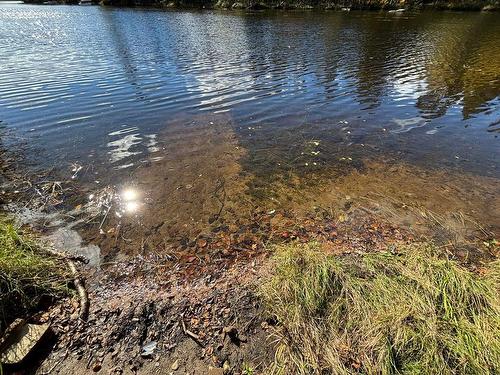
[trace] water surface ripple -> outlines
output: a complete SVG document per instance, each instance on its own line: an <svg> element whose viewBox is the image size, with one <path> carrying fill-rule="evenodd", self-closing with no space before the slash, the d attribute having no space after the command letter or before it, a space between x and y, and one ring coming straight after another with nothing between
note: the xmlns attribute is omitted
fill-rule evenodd
<svg viewBox="0 0 500 375"><path fill-rule="evenodd" d="M500 24L497 14L475 13L420 13L399 15L369 12L333 13L300 12L280 13L193 12L116 9L102 7L34 6L0 3L0 119L3 125L36 140L48 163L101 158L117 169L132 166L139 156L155 151L154 139L170 120L180 116L227 112L242 129L258 125L264 127L271 137L284 129L319 124L325 137L341 124L348 124L349 130L361 143L365 136L386 132L395 136L387 143L390 148L399 148L415 159L431 155L425 160L439 164L444 160L467 159L466 168L490 175L498 175L498 139L500 108Z"/></svg>

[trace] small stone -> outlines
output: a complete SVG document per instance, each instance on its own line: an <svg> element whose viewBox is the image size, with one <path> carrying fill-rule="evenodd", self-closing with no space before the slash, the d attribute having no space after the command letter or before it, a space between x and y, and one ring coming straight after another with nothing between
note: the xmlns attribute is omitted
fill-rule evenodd
<svg viewBox="0 0 500 375"><path fill-rule="evenodd" d="M144 357L148 357L152 355L155 350L157 346L157 342L156 341L152 341L147 344L143 346L141 356Z"/></svg>
<svg viewBox="0 0 500 375"><path fill-rule="evenodd" d="M46 333L49 329L49 324L38 325L34 324L25 324L23 320L17 319L9 326L6 332L6 337L13 341L10 346L9 346L0 353L0 361L4 364L16 364L24 360L24 359L39 342L44 338L46 338Z"/></svg>
<svg viewBox="0 0 500 375"><path fill-rule="evenodd" d="M96 363L93 367L92 369L94 372L98 372L100 371L102 367L100 363Z"/></svg>
<svg viewBox="0 0 500 375"><path fill-rule="evenodd" d="M179 366L179 360L177 360L172 364L171 369L174 371L178 370Z"/></svg>

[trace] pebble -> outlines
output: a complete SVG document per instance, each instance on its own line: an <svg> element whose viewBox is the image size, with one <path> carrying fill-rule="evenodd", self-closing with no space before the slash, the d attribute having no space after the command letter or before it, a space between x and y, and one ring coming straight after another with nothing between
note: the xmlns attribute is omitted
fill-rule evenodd
<svg viewBox="0 0 500 375"><path fill-rule="evenodd" d="M178 370L179 366L179 360L177 360L172 364L171 369L174 371Z"/></svg>
<svg viewBox="0 0 500 375"><path fill-rule="evenodd" d="M98 363L93 366L93 370L94 372L98 372L100 371L102 367L100 363Z"/></svg>

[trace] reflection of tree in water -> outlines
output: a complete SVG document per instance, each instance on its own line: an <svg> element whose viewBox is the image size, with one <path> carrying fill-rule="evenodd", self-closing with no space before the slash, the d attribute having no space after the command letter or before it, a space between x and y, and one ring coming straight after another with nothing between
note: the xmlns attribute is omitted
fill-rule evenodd
<svg viewBox="0 0 500 375"><path fill-rule="evenodd" d="M332 14L328 17L312 16L307 14L296 17L283 18L278 15L263 19L245 18L245 25L249 44L248 59L251 73L256 83L256 90L265 89L269 79L272 79L274 93L284 93L296 90L300 92L300 87L307 86L308 93L313 92L327 100L334 99L337 87L337 79L339 64L346 46L346 41L344 37L344 18ZM311 40L311 34L316 37Z"/></svg>
<svg viewBox="0 0 500 375"><path fill-rule="evenodd" d="M245 75L246 69L245 53L247 49L246 35L240 31L242 22L241 18L228 15L218 15L214 17L200 13L183 13L178 17L177 22L172 23L173 32L176 37L177 46L173 51L173 58L178 66L181 73L186 76L189 83L187 90L194 94L196 101L192 104L213 110L221 110L233 97L236 87L240 95L249 89Z"/></svg>
<svg viewBox="0 0 500 375"><path fill-rule="evenodd" d="M160 23L161 18L144 17L145 22L134 22L124 27L120 12L104 10L103 14L106 21L119 58L130 83L140 100L144 101L148 92L142 68L151 65L151 60L160 65L162 81L172 75L183 78L193 108L209 110L245 109L249 112L269 110L268 105L278 108L285 114L292 108L297 118L314 115L317 107L323 112L335 109L339 97L356 93L356 98L348 105L364 108L377 108L395 90L402 89L399 96L410 105L418 97L416 105L425 117L439 117L446 113L450 106L463 99L463 112L465 117L482 109L483 104L496 97L500 91L498 73L500 69L494 30L499 28L491 15L475 15L439 14L413 15L409 17L372 17L335 14L294 15L258 14L238 16L233 15L177 14L172 22ZM174 88L166 82L163 89L178 91L178 87ZM256 102L263 99L263 107Z"/></svg>
<svg viewBox="0 0 500 375"><path fill-rule="evenodd" d="M426 68L426 76L429 87L427 93L419 98L417 106L426 116L437 117L444 115L452 105L462 100L464 118L468 118L473 114L484 110L483 105L500 94L500 40L494 37L500 35L500 25L494 16L481 14L476 14L461 20L459 15L453 15L458 18L455 22L451 23L449 18L443 17L429 27L428 34L432 35L433 51L430 51L429 61ZM474 16L474 21L468 21Z"/></svg>
<svg viewBox="0 0 500 375"><path fill-rule="evenodd" d="M242 56L247 56L256 91L266 89L267 80L272 79L276 94L304 85L309 92L314 92L328 105L339 93L338 80L355 80L347 82L348 86L354 85L360 104L369 108L377 107L389 93L390 89L401 81L407 90L412 89L411 95L418 95L417 107L428 117L441 117L452 104L463 99L464 117L481 110L482 105L499 95L499 77L498 40L491 36L500 35L496 31L500 26L491 15L468 15L462 20L463 15L449 14L427 14L408 17L361 17L315 16L313 31L307 16L284 19L271 16L244 18L249 50ZM273 22L272 28L265 27L267 22ZM346 72L345 76L339 76L340 71Z"/></svg>
<svg viewBox="0 0 500 375"><path fill-rule="evenodd" d="M135 46L131 46L126 36L134 32L134 23L127 23L126 28L119 18L121 13L105 9L98 14L101 14L103 19L108 26L108 34L113 42L112 44L116 51L116 55L122 66L129 83L133 87L138 99L144 99L143 93L140 87L141 80L137 73L139 68L138 64L134 62L134 54L132 50Z"/></svg>
<svg viewBox="0 0 500 375"><path fill-rule="evenodd" d="M165 45L168 44L168 32L165 31L163 26L157 19L145 16L138 18L127 17L126 12L103 8L100 13L104 21L107 25L108 34L113 43L116 57L122 66L128 82L133 88L138 100L145 101L147 92L144 88L145 83L144 74L140 73L142 68L150 66L152 61L160 66L167 65L168 59L167 53Z"/></svg>
<svg viewBox="0 0 500 375"><path fill-rule="evenodd" d="M286 85L305 85L308 94L314 93L314 101L332 109L331 118L335 118L335 98L344 90L351 99L353 90L362 107L375 108L388 99L393 100L402 99L405 106L415 106L427 116L443 116L451 104L465 96L464 113L472 108L478 108L483 102L481 97L463 91L470 69L462 67L469 55L460 55L462 49L471 49L474 56L474 48L468 46L455 50L453 45L442 51L441 43L448 43L444 37L460 36L454 25L460 15L442 14L406 17L356 17L316 16L313 40L303 33L310 23L304 17L275 20L271 15L244 19L248 35L248 60L256 91L260 93L268 88L269 80L277 93L297 89ZM367 151L359 151L348 145L353 141L353 135L344 140L345 134L334 127L327 127L328 120L318 127L307 119L308 109L307 98L301 97L301 105L290 111L284 110L279 129L271 123L240 130L241 141L248 151L245 166L259 174L258 169L268 176L278 176L292 170L308 174L324 165L335 165L342 157L355 155L354 160L367 156ZM450 70L459 72L459 77L438 75L441 80L433 80L433 66L425 63L435 60L442 53L450 62ZM321 154L313 158L303 152L311 139L321 139ZM371 134L369 125L364 125L363 136L356 142L367 143L376 136ZM484 84L492 80L495 68L490 68L483 76L489 74L490 78L476 81ZM361 166L343 162L339 169L344 170ZM403 111L393 107L394 102L390 102L389 107L397 117ZM302 83L299 78L306 72L311 77L308 82ZM293 106L294 96L283 100L284 105ZM388 140L383 152L391 152L390 148ZM266 22L275 22L272 28L265 27ZM480 31L485 35L490 34L487 28ZM479 45L482 49L486 43L482 41ZM399 137L395 137L393 144L398 142ZM394 146L395 150L401 150L400 146ZM281 100L277 94L275 101ZM457 26L462 30L468 27Z"/></svg>
<svg viewBox="0 0 500 375"><path fill-rule="evenodd" d="M377 107L380 103L381 97L383 96L387 86L387 76L392 65L388 62L394 54L393 50L398 47L389 43L387 30L388 24L372 18L368 20L363 20L362 24L358 25L358 34L360 39L358 42L358 59L353 65L354 73L357 83L356 91L357 91L360 103L366 105L370 108Z"/></svg>

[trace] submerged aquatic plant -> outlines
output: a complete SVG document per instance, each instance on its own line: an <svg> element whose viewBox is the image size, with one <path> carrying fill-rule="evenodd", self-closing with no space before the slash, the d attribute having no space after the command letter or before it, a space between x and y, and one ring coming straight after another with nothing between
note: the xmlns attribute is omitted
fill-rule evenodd
<svg viewBox="0 0 500 375"><path fill-rule="evenodd" d="M0 219L0 333L4 330L7 324L15 318L21 317L39 304L42 299L61 296L68 291L67 286L70 276L61 259L55 259L45 251L43 246L30 236L26 234L22 234L15 229L13 225L4 219Z"/></svg>
<svg viewBox="0 0 500 375"><path fill-rule="evenodd" d="M462 267L454 261L441 258L433 246L424 244L403 247L398 253L372 253L359 256L328 256L321 252L316 244L298 245L278 247L275 257L276 268L272 276L262 284L261 293L268 310L278 321L277 331L278 343L273 372L283 374L361 373L372 374L487 374L500 373L500 299L498 293L500 282L500 261L491 263L487 272L481 276Z"/></svg>

